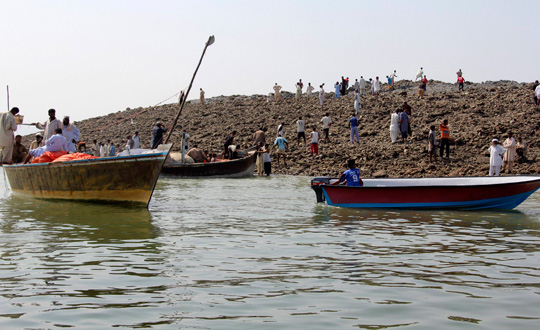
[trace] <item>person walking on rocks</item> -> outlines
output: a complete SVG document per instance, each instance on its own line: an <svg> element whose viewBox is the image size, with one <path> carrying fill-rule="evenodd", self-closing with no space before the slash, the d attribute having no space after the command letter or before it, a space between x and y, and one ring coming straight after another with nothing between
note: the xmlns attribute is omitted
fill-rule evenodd
<svg viewBox="0 0 540 330"><path fill-rule="evenodd" d="M277 154L277 165L279 168L279 163L280 157L283 158L283 162L285 167L287 167L286 158L286 150L288 147L288 142L283 136L279 136L275 139L274 143L274 147L277 147L276 156Z"/></svg>
<svg viewBox="0 0 540 330"><path fill-rule="evenodd" d="M300 140L302 137L304 146L306 144L305 127L305 122L302 118L301 116L300 116L296 123L297 127L297 146L299 146Z"/></svg>
<svg viewBox="0 0 540 330"><path fill-rule="evenodd" d="M318 150L319 134L317 131L317 130L316 126L313 126L313 130L310 135L310 141L311 139L310 148L310 153L312 157L314 157L318 154Z"/></svg>
<svg viewBox="0 0 540 330"><path fill-rule="evenodd" d="M504 156L506 150L500 145L498 139L493 139L492 141L492 145L490 146L488 150L490 154L490 165L489 176L499 176L502 163L503 163L503 154Z"/></svg>
<svg viewBox="0 0 540 330"><path fill-rule="evenodd" d="M275 84L273 88L274 92L274 101L276 101L280 100L281 96L280 93L280 89L281 91L282 87L276 83Z"/></svg>
<svg viewBox="0 0 540 330"><path fill-rule="evenodd" d="M357 88L357 90L355 90L354 99L354 103L355 113L357 116L359 112L362 107L361 104L361 99L360 92Z"/></svg>
<svg viewBox="0 0 540 330"><path fill-rule="evenodd" d="M410 119L407 113L403 111L399 114L399 126L403 143L406 143L407 141L408 133L409 121Z"/></svg>
<svg viewBox="0 0 540 330"><path fill-rule="evenodd" d="M330 142L329 137L329 130L331 126L332 122L331 118L329 117L329 113L326 113L324 117L321 119L321 123L323 127L324 134L324 138L325 142L326 143Z"/></svg>
<svg viewBox="0 0 540 330"><path fill-rule="evenodd" d="M373 84L373 93L374 95L378 95L380 91L381 87L381 83L378 76L377 76Z"/></svg>
<svg viewBox="0 0 540 330"><path fill-rule="evenodd" d="M338 82L336 82L335 86L334 84L335 94L335 98L339 98L340 94L340 83Z"/></svg>
<svg viewBox="0 0 540 330"><path fill-rule="evenodd" d="M308 83L308 85L306 89L306 93L308 101L311 98L313 90L314 90L314 87L310 84L312 83Z"/></svg>
<svg viewBox="0 0 540 330"><path fill-rule="evenodd" d="M464 85L465 79L461 76L460 75L457 79L458 87L458 91L463 91L464 89Z"/></svg>
<svg viewBox="0 0 540 330"><path fill-rule="evenodd" d="M442 123L440 124L439 128L441 132L440 154L440 156L442 159L444 150L446 150L446 158L449 158L450 150L450 132L447 119L444 119Z"/></svg>
<svg viewBox="0 0 540 330"><path fill-rule="evenodd" d="M395 69L394 72L390 74L392 88L394 88L395 82L395 78L397 77L397 73Z"/></svg>
<svg viewBox="0 0 540 330"><path fill-rule="evenodd" d="M353 143L354 143L354 138L356 138L356 142L358 143L360 142L359 139L358 124L358 120L355 114L353 113L351 118L349 119L350 135L350 142Z"/></svg>
<svg viewBox="0 0 540 330"><path fill-rule="evenodd" d="M325 100L325 96L324 83L320 85L319 96L320 104L322 108L324 105Z"/></svg>
<svg viewBox="0 0 540 330"><path fill-rule="evenodd" d="M342 75L341 79L342 79L340 87L341 87L341 91L340 89L341 96L345 96L346 94L347 89L348 85L348 82Z"/></svg>
<svg viewBox="0 0 540 330"><path fill-rule="evenodd" d="M424 74L422 66L417 72L416 76L415 81L419 80L420 79L421 81Z"/></svg>
<svg viewBox="0 0 540 330"><path fill-rule="evenodd" d="M430 129L428 136L428 144L429 160L430 164L432 162L437 163L437 143L435 133L435 126L431 124Z"/></svg>
<svg viewBox="0 0 540 330"><path fill-rule="evenodd" d="M508 168L508 173L512 173L513 166L516 156L516 149L517 145L516 141L513 137L513 136L512 132L508 132L508 136L506 140L503 142L503 146L506 150L506 151L503 158L503 165L502 169L503 173L505 170L507 166Z"/></svg>
<svg viewBox="0 0 540 330"><path fill-rule="evenodd" d="M358 92L360 88L358 80L359 79L355 79L354 90L357 91L358 89Z"/></svg>
<svg viewBox="0 0 540 330"><path fill-rule="evenodd" d="M201 87L200 89L200 102L203 106L205 103L205 93Z"/></svg>
<svg viewBox="0 0 540 330"><path fill-rule="evenodd" d="M391 119L390 126L389 131L390 129L391 142L394 143L397 141L398 134L400 133L399 119L399 115L401 111L399 109L395 111L397 112L391 114Z"/></svg>
<svg viewBox="0 0 540 330"><path fill-rule="evenodd" d="M365 95L366 93L366 81L363 77L362 75L360 78L359 85L360 93L361 95Z"/></svg>
<svg viewBox="0 0 540 330"><path fill-rule="evenodd" d="M284 130L285 122L283 122L278 126L277 131L276 137L283 136L284 136Z"/></svg>
<svg viewBox="0 0 540 330"><path fill-rule="evenodd" d="M296 101L299 101L302 94L303 84L301 78L296 84L296 93L295 97Z"/></svg>
<svg viewBox="0 0 540 330"><path fill-rule="evenodd" d="M392 79L388 76L386 76L387 82L388 90L389 92L392 88Z"/></svg>

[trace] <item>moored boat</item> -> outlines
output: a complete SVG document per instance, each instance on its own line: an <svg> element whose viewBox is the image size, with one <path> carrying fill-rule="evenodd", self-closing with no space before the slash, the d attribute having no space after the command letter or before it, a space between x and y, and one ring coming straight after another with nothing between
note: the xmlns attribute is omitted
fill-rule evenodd
<svg viewBox="0 0 540 330"><path fill-rule="evenodd" d="M37 198L75 200L141 204L147 206L150 200L164 162L171 148L171 144L162 145L151 153L116 157L97 158L91 159L44 163L8 165L4 166L4 170L14 193Z"/></svg>
<svg viewBox="0 0 540 330"><path fill-rule="evenodd" d="M312 179L311 186L316 193L318 202L326 201L328 205L356 208L390 208L413 209L514 209L533 193L540 188L540 176L505 176L501 177L467 177L431 178L363 179L364 187L349 187L341 185L331 185L336 179L321 177Z"/></svg>
<svg viewBox="0 0 540 330"><path fill-rule="evenodd" d="M165 164L162 169L162 174L182 178L236 178L252 176L254 171L256 157L257 155L255 151L248 151L241 157L237 159L203 163L189 163L173 162Z"/></svg>

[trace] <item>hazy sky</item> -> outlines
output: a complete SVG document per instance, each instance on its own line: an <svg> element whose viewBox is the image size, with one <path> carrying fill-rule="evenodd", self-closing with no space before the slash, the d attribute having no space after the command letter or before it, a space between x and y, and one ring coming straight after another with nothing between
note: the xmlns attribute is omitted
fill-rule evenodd
<svg viewBox="0 0 540 330"><path fill-rule="evenodd" d="M198 98L199 88L203 88L208 96L242 94L268 94L276 81L290 92L299 78L316 86L325 81L327 91L343 75L351 78L385 76L397 69L398 79L412 79L421 65L430 79L455 82L457 68L462 68L466 80L476 81L508 79L522 82L540 79L538 60L540 47L538 42L540 1L319 1L231 1L178 1L50 0L44 1L0 0L1 49L0 54L0 105L3 112L7 110L6 85L10 90L10 106L18 106L28 122L46 120L48 108L56 108L58 117L70 115L74 121L137 107L154 105L187 87L208 36L215 35L216 41L208 50L189 98Z"/></svg>

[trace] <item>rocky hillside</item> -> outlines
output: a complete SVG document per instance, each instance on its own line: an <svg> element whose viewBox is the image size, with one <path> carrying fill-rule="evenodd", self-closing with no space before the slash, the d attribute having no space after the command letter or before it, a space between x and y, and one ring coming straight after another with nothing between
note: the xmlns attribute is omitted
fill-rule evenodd
<svg viewBox="0 0 540 330"><path fill-rule="evenodd" d="M292 94L285 92L280 102L268 102L263 95L245 96L237 95L213 98L204 105L194 102L187 104L172 139L178 150L181 127L189 133L193 144L213 152L219 152L225 136L233 130L239 131L236 140L243 148L250 145L253 132L259 128L268 127L267 137L274 141L277 127L281 122L286 122L285 137L289 140L288 167L279 168L273 163L273 173L314 176L323 175L335 176L342 172L347 158L355 158L363 176L401 177L450 176L468 176L487 175L489 164L488 148L493 138L504 139L506 132L511 131L529 144L529 162L515 165L515 172L525 174L540 173L540 167L537 161L540 138L536 133L540 125L540 111L534 107L532 85L506 81L466 84L464 92L458 92L456 85L435 81L429 81L426 95L421 99L417 94L418 84L410 81L398 81L394 91L384 91L378 96L365 96L362 100L362 108L359 116L361 144L349 143L348 119L353 111L353 92L336 100L331 93L327 93L325 106L321 109L317 94L309 100L304 97L297 103ZM94 139L104 142L109 139L124 146L127 136L138 130L144 147L150 144L152 127L156 121L161 121L169 129L177 110L176 103L152 108L129 109L75 123L82 132L81 140L90 142ZM331 143L320 143L319 157L311 159L308 145L296 145L296 121L301 115L306 122L307 135L315 124L321 132L320 118L328 111L334 123L331 129ZM430 164L427 153L427 137L430 124L437 127L444 118L448 119L452 137L455 142L451 147L450 159L439 160L438 164ZM391 143L389 133L390 115L406 101L413 107L411 120L413 133L409 144Z"/></svg>

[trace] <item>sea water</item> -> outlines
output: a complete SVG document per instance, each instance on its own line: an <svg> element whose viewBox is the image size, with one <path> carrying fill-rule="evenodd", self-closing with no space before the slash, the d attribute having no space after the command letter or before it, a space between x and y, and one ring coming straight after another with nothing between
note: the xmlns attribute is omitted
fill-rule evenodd
<svg viewBox="0 0 540 330"><path fill-rule="evenodd" d="M269 178L188 180L160 178L148 209L73 202L48 201L19 197L11 193L0 170L0 296L0 329L54 329L72 327L80 329L135 328L175 329L376 329L395 328L418 329L540 329L540 196L537 192L514 212L484 211L479 212L441 211L359 210L338 208L316 203L307 177L273 176Z"/></svg>

